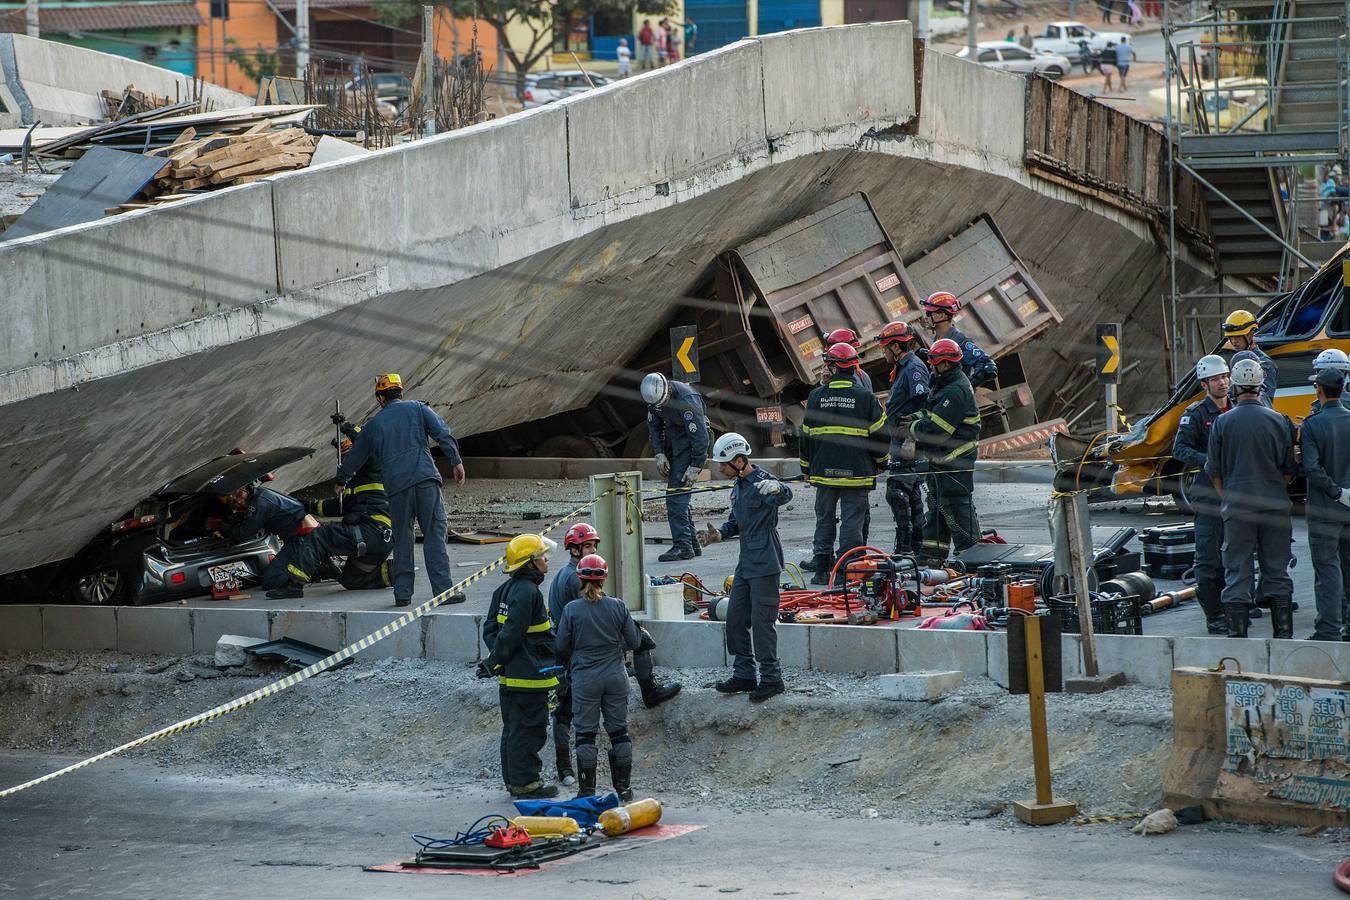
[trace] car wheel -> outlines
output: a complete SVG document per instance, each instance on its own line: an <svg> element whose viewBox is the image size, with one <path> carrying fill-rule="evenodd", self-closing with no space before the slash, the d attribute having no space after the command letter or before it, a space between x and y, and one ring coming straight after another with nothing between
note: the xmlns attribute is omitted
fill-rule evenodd
<svg viewBox="0 0 1350 900"><path fill-rule="evenodd" d="M1055 66L1051 66L1044 70L1042 74L1049 79L1056 81L1060 80L1064 75L1064 71L1057 65Z"/></svg>
<svg viewBox="0 0 1350 900"><path fill-rule="evenodd" d="M73 578L72 592L76 601L82 604L107 606L126 604L132 595L130 588L131 579L126 571L116 566L107 564L97 566Z"/></svg>

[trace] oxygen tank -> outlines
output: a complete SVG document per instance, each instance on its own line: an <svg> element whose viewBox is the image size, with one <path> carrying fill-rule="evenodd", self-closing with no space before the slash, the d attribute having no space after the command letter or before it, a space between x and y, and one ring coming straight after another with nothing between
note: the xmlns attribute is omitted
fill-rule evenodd
<svg viewBox="0 0 1350 900"><path fill-rule="evenodd" d="M605 811L599 816L599 823L607 836L614 837L656 824L660 821L662 814L662 804L657 800L648 798Z"/></svg>

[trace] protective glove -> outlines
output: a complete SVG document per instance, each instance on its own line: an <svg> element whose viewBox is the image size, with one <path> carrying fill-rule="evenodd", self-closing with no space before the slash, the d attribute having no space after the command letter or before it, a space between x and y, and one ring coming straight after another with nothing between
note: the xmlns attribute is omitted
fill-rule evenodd
<svg viewBox="0 0 1350 900"><path fill-rule="evenodd" d="M661 477L667 477L670 473L670 460L662 453L657 453L655 459L657 470Z"/></svg>
<svg viewBox="0 0 1350 900"><path fill-rule="evenodd" d="M696 532L696 538L702 546L707 546L722 541L723 537L720 531L712 524L708 524L705 531Z"/></svg>
<svg viewBox="0 0 1350 900"><path fill-rule="evenodd" d="M484 660L479 662L475 673L477 678L486 679L494 677L494 673L486 660Z"/></svg>
<svg viewBox="0 0 1350 900"><path fill-rule="evenodd" d="M340 413L336 413L330 414L330 420L334 425L339 426L347 421L345 417Z"/></svg>
<svg viewBox="0 0 1350 900"><path fill-rule="evenodd" d="M1338 498L1338 502L1343 505L1350 507L1350 488L1342 488Z"/></svg>
<svg viewBox="0 0 1350 900"><path fill-rule="evenodd" d="M783 486L781 482L773 479L767 479L756 483L756 489L762 496L771 496L781 493Z"/></svg>
<svg viewBox="0 0 1350 900"><path fill-rule="evenodd" d="M694 484L697 480L702 471L702 467L689 466L684 473L681 481L683 486L688 487Z"/></svg>

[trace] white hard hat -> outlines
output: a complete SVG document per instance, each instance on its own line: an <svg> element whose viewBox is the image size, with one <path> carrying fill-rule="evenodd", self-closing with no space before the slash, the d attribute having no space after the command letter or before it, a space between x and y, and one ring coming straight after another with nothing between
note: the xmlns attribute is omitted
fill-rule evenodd
<svg viewBox="0 0 1350 900"><path fill-rule="evenodd" d="M643 400L651 406L660 407L666 403L670 394L670 388L668 380L665 376L659 373L649 373L642 379L640 390Z"/></svg>
<svg viewBox="0 0 1350 900"><path fill-rule="evenodd" d="M1350 359L1344 351L1337 348L1329 348L1320 352L1313 362L1313 370L1331 369L1345 372L1350 371Z"/></svg>
<svg viewBox="0 0 1350 900"><path fill-rule="evenodd" d="M1244 359L1235 363L1231 371L1231 380L1233 385L1237 387L1260 388L1265 382L1265 373L1258 361L1251 359Z"/></svg>
<svg viewBox="0 0 1350 900"><path fill-rule="evenodd" d="M729 463L737 456L745 456L748 460L752 452L751 447L745 438L737 433L727 433L720 436L714 444L711 458L716 463Z"/></svg>
<svg viewBox="0 0 1350 900"><path fill-rule="evenodd" d="M1203 380L1214 376L1229 373L1229 368L1226 361L1219 355L1206 355L1198 360L1195 369L1196 378Z"/></svg>

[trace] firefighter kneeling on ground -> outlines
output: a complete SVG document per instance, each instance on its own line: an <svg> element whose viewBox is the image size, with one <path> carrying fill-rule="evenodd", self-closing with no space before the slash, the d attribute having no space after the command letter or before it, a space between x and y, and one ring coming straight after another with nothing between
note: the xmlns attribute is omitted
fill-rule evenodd
<svg viewBox="0 0 1350 900"><path fill-rule="evenodd" d="M928 352L928 361L935 374L928 405L914 416L910 429L916 443L916 456L928 464L928 512L920 554L927 562L940 563L947 559L949 544L958 555L979 540L979 524L973 502L973 471L977 454L981 420L971 384L962 369L962 350L953 340L941 339L934 343Z"/></svg>
<svg viewBox="0 0 1350 900"><path fill-rule="evenodd" d="M500 748L503 781L513 797L522 799L542 799L557 796L557 786L543 781L540 753L548 738L548 721L553 692L558 686L553 629L540 587L548 568L548 556L558 545L539 534L524 534L514 537L506 546L504 571L510 576L493 594L483 628L483 639L490 653L478 666L479 678L499 677L499 701L503 725Z"/></svg>
<svg viewBox="0 0 1350 900"><path fill-rule="evenodd" d="M261 534L274 534L285 542L282 548L261 573L260 581L269 599L298 598L303 592L294 586L292 579L305 573L297 563L304 559L302 538L317 526L317 522L308 518L303 504L286 494L263 487L255 481L231 493L219 496L219 500L231 511L225 520L207 519L206 526L236 543L252 539Z"/></svg>

